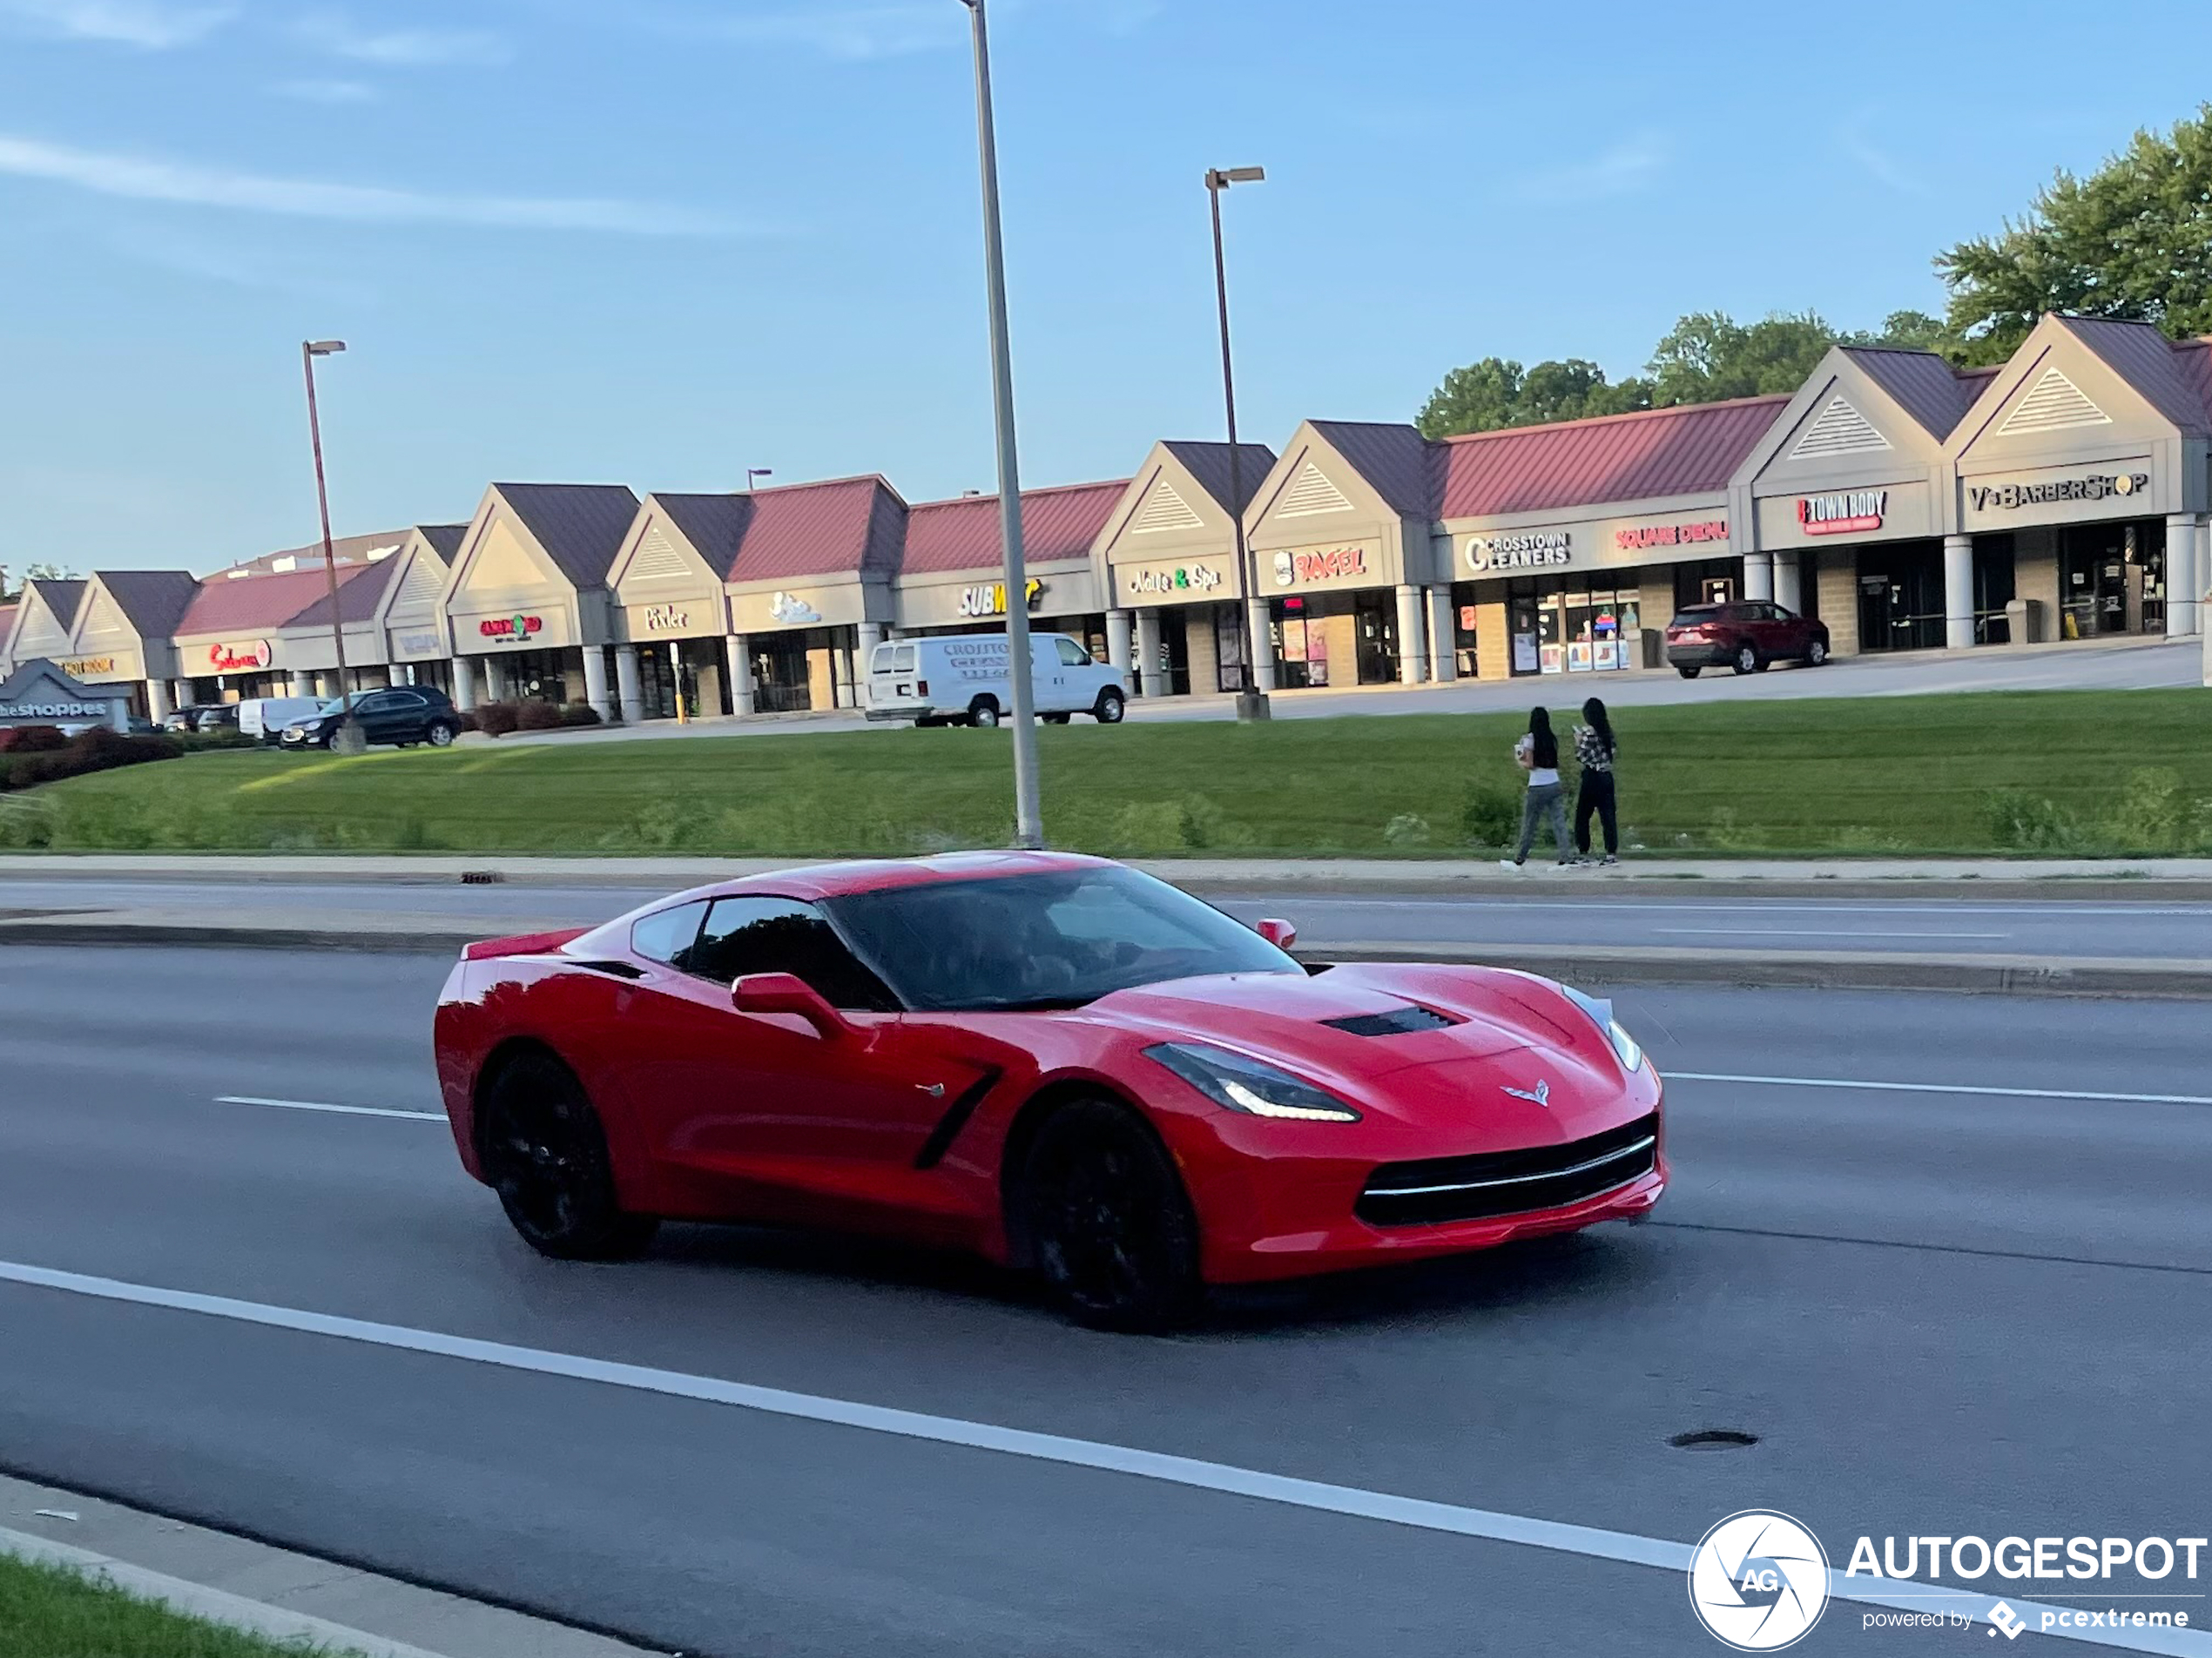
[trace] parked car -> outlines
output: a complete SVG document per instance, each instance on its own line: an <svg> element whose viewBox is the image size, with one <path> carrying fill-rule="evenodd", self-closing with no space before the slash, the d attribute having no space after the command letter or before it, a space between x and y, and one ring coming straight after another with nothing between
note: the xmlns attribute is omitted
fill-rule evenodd
<svg viewBox="0 0 2212 1658"><path fill-rule="evenodd" d="M171 712L160 722L162 729L172 732L189 732L236 728L238 716L236 704L189 704Z"/></svg>
<svg viewBox="0 0 2212 1658"><path fill-rule="evenodd" d="M910 722L921 727L959 724L995 727L1013 708L1006 634L930 636L889 642L876 645L870 659L866 713L869 720ZM1119 723L1126 711L1122 671L1097 662L1079 641L1061 633L1039 633L1031 635L1033 705L1048 722L1065 725L1075 713L1087 713L1103 724Z"/></svg>
<svg viewBox="0 0 2212 1658"><path fill-rule="evenodd" d="M1740 675L1763 671L1775 660L1792 660L1819 667L1831 658L1829 629L1817 620L1796 614L1772 602L1749 601L1688 606L1674 617L1665 631L1667 660L1683 678L1695 678L1704 667L1726 665Z"/></svg>
<svg viewBox="0 0 2212 1658"><path fill-rule="evenodd" d="M244 734L260 738L265 745L274 745L280 742L284 728L293 721L308 718L320 712L325 703L321 698L290 697L246 698L237 704L237 728Z"/></svg>
<svg viewBox="0 0 2212 1658"><path fill-rule="evenodd" d="M445 692L428 686L400 686L357 693L352 699L352 713L369 743L405 747L422 744L441 747L450 745L461 729L461 718ZM280 744L285 749L327 748L347 713L342 698L323 702L315 713L286 725Z"/></svg>

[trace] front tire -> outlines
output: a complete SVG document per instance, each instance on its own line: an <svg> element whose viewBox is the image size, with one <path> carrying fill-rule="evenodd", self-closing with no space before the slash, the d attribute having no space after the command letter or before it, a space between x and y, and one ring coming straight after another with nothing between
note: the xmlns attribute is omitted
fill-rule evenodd
<svg viewBox="0 0 2212 1658"><path fill-rule="evenodd" d="M966 721L971 727L989 729L996 727L1000 724L1001 717L999 709L995 700L986 697L979 697L970 704Z"/></svg>
<svg viewBox="0 0 2212 1658"><path fill-rule="evenodd" d="M443 721L434 721L427 728L426 739L432 747L442 748L448 746L453 743L455 734L455 729L449 723Z"/></svg>
<svg viewBox="0 0 2212 1658"><path fill-rule="evenodd" d="M631 1213L620 1208L603 1127L580 1082L550 1054L524 1055L505 1067L485 1095L482 1128L482 1168L515 1230L536 1250L554 1259L616 1260L633 1257L648 1245L658 1226L658 1217Z"/></svg>
<svg viewBox="0 0 2212 1658"><path fill-rule="evenodd" d="M1125 716L1126 699L1123 692L1115 687L1109 686L1101 690L1093 711L1093 718L1102 725L1120 724Z"/></svg>
<svg viewBox="0 0 2212 1658"><path fill-rule="evenodd" d="M1702 669L1696 666L1677 665L1676 671L1680 677L1686 680L1693 680L1698 677Z"/></svg>
<svg viewBox="0 0 2212 1658"><path fill-rule="evenodd" d="M1747 642L1737 646L1732 662L1733 671L1739 676L1747 675L1758 671L1764 666L1755 647Z"/></svg>
<svg viewBox="0 0 2212 1658"><path fill-rule="evenodd" d="M1828 644L1825 640L1815 638L1808 646L1806 662L1808 666L1816 668L1825 664L1830 660L1830 650Z"/></svg>
<svg viewBox="0 0 2212 1658"><path fill-rule="evenodd" d="M1204 1303L1197 1219L1175 1166L1148 1123L1130 1109L1109 1099L1086 1099L1061 1107L1042 1127L1026 1157L1018 1190L1023 1227L1035 1263L1056 1303L1075 1321L1101 1330L1140 1333L1173 1328L1195 1318Z"/></svg>

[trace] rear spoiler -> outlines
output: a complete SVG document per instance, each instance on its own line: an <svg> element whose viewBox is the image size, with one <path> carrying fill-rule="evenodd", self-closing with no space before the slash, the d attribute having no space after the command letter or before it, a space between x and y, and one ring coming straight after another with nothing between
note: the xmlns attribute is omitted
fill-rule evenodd
<svg viewBox="0 0 2212 1658"><path fill-rule="evenodd" d="M462 947L462 959L468 961L550 954L592 929L581 927L469 942Z"/></svg>

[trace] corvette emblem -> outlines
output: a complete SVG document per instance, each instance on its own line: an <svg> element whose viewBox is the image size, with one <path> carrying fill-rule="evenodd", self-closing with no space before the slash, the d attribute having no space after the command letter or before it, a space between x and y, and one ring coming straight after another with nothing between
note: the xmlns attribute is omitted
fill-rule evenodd
<svg viewBox="0 0 2212 1658"><path fill-rule="evenodd" d="M1502 1090L1512 1096L1532 1102L1548 1109L1549 1088L1548 1080L1539 1080L1533 1090L1525 1090L1507 1086Z"/></svg>

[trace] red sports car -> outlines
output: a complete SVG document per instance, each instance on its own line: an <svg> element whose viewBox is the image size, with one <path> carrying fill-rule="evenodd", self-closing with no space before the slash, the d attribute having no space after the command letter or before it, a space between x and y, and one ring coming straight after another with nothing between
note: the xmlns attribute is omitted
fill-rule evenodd
<svg viewBox="0 0 2212 1658"><path fill-rule="evenodd" d="M1036 1268L1074 1317L1108 1328L1160 1327L1193 1313L1206 1288L1453 1252L1647 1214L1665 1185L1661 1081L1605 1003L1524 973L1466 966L1300 965L1286 923L1246 927L1170 885L1106 860L1055 853L981 853L790 870L686 892L598 927L472 944L447 982L435 1022L439 1076L460 1156L531 1245L552 1257L608 1258L638 1252L662 1217L819 1225L873 1232Z"/></svg>

